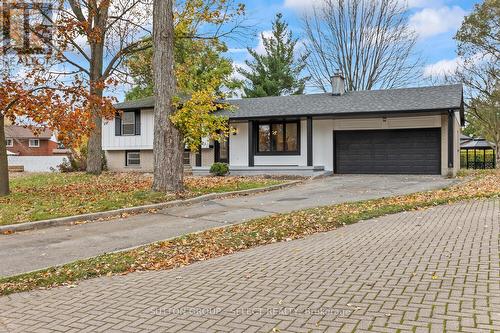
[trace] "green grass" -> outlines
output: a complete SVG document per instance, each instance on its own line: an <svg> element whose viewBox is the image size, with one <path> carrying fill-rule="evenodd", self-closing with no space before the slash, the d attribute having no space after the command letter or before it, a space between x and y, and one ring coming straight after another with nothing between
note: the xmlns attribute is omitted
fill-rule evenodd
<svg viewBox="0 0 500 333"><path fill-rule="evenodd" d="M245 182L241 182L233 185L225 185L214 188L195 188L189 189L193 192L201 194L218 193L222 193L234 191L239 191L252 189L264 187L262 181L253 181L249 179L249 180ZM276 185L283 183L283 181L270 179L265 181L265 186L269 186Z"/></svg>
<svg viewBox="0 0 500 333"><path fill-rule="evenodd" d="M158 193L150 190L152 181L150 175L138 174L127 174L105 173L100 176L95 176L83 173L45 173L18 177L10 180L11 192L9 196L0 198L0 225L4 225L97 212L107 211L121 208L166 202L177 199L189 198L209 193L220 193L248 189L260 188L283 183L284 180L258 178L254 177L187 177L185 181L186 191L181 193Z"/></svg>
<svg viewBox="0 0 500 333"><path fill-rule="evenodd" d="M117 274L124 274L137 271L169 269L228 254L261 245L301 238L315 233L329 231L345 225L385 215L451 203L464 200L494 198L498 198L500 194L500 172L496 171L474 174L473 179L452 187L444 189L365 201L340 204L303 210L285 214L278 214L253 220L240 224L203 231L121 252L106 254L93 258L81 260L59 266L38 271L0 279L0 295L4 295L41 288L60 286L95 277Z"/></svg>

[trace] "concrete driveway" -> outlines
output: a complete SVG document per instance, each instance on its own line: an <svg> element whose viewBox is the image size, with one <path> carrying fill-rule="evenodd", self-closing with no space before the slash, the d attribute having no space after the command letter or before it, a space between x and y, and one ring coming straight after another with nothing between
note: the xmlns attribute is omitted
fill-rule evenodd
<svg viewBox="0 0 500 333"><path fill-rule="evenodd" d="M345 175L313 180L295 187L244 197L237 197L210 201L185 207L171 208L152 214L133 216L122 219L71 226L64 226L0 236L0 276L7 276L35 270L101 254L162 240L188 233L245 221L253 218L307 208L338 203L390 196L440 188L450 185L453 181L439 176L408 176L396 175L392 176L372 175Z"/></svg>
<svg viewBox="0 0 500 333"><path fill-rule="evenodd" d="M498 200L476 201L387 216L354 224L329 232L314 235L301 240L272 244L173 270L135 273L125 276L105 277L82 282L75 288L60 287L55 289L18 294L0 298L0 332L296 332L500 332L500 269L499 264L500 204Z"/></svg>

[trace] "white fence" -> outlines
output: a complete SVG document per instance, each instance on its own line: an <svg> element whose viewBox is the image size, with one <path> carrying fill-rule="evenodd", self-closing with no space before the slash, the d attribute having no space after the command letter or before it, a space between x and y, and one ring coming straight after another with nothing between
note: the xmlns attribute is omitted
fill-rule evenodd
<svg viewBox="0 0 500 333"><path fill-rule="evenodd" d="M57 170L57 166L61 164L63 160L68 158L65 156L8 156L8 166L24 166L24 171L31 172L46 172L51 171L51 167L52 168Z"/></svg>

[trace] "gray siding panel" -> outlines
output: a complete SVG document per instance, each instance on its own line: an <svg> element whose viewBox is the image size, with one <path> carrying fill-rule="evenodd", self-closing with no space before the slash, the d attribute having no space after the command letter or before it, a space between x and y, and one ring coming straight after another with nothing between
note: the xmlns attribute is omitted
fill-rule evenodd
<svg viewBox="0 0 500 333"><path fill-rule="evenodd" d="M440 174L441 170L440 162L441 158L440 128L430 128L428 129L390 130L342 131L335 131L335 173L366 174Z"/></svg>

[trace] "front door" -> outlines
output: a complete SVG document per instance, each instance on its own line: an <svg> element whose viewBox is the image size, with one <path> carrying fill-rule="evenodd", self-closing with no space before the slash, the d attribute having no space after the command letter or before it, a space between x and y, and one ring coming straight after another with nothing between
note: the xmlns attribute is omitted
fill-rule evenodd
<svg viewBox="0 0 500 333"><path fill-rule="evenodd" d="M214 149L215 153L215 162L226 163L230 164L229 163L229 138L225 138L225 140L221 142L215 141Z"/></svg>

